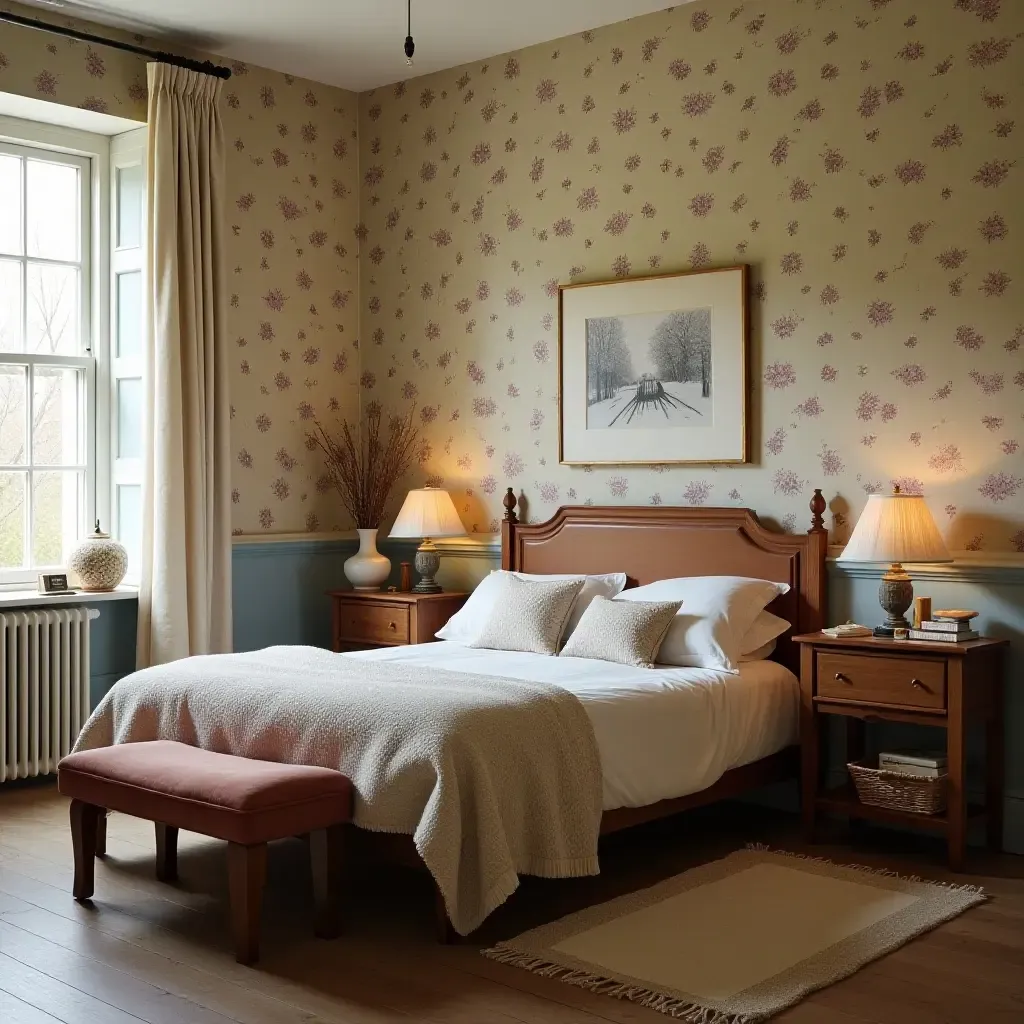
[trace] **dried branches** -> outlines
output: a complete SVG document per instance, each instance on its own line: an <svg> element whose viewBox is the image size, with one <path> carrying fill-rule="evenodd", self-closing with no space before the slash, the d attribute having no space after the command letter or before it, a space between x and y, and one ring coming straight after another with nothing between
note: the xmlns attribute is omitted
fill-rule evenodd
<svg viewBox="0 0 1024 1024"><path fill-rule="evenodd" d="M327 471L343 505L355 521L357 528L378 528L382 520L387 500L396 483L409 468L414 457L418 432L413 423L413 409L406 417L389 416L386 439L381 435L382 411L380 403L372 402L368 405L360 443L355 438L347 420L343 421L339 436L331 437L319 422L315 422L316 432L308 435L313 443L323 452Z"/></svg>

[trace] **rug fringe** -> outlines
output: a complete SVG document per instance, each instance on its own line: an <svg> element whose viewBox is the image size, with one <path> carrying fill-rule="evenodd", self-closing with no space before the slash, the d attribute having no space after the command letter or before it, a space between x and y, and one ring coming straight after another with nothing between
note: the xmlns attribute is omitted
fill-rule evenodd
<svg viewBox="0 0 1024 1024"><path fill-rule="evenodd" d="M500 943L495 946L481 951L484 956L501 963L530 971L544 977L555 979L595 993L632 1002L657 1011L689 1024L754 1024L762 1018L757 1016L724 1012L686 1000L673 997L646 987L623 983L587 971L571 968L517 949L505 943Z"/></svg>
<svg viewBox="0 0 1024 1024"><path fill-rule="evenodd" d="M971 884L940 881L924 878L918 875L908 875L890 869L873 867L859 864L842 864L823 856L818 856L773 848L762 842L747 843L745 849L755 852L764 852L810 862L829 864L835 867L844 867L871 875L894 878L901 881L926 884L938 886L953 892L977 895L987 900L989 898L983 887Z"/></svg>

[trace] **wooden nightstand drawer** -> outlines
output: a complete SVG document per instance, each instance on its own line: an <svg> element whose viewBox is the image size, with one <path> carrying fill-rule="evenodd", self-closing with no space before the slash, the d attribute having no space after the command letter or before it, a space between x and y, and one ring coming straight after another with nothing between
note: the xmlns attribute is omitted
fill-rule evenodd
<svg viewBox="0 0 1024 1024"><path fill-rule="evenodd" d="M893 657L818 651L816 664L817 696L834 699L898 705L944 711L946 705L946 662L905 656Z"/></svg>
<svg viewBox="0 0 1024 1024"><path fill-rule="evenodd" d="M371 644L406 644L410 642L410 608L408 604L379 602L369 603L358 603L341 600L339 606L338 639L346 643Z"/></svg>
<svg viewBox="0 0 1024 1024"><path fill-rule="evenodd" d="M436 632L463 606L468 594L455 592L418 594L413 592L336 590L328 592L332 606L332 646L336 652L370 647L428 643L434 641Z"/></svg>

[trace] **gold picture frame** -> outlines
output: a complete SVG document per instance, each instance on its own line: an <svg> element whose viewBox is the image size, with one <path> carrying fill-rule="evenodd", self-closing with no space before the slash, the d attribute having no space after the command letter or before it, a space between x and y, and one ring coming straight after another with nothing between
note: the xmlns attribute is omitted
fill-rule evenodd
<svg viewBox="0 0 1024 1024"><path fill-rule="evenodd" d="M557 344L559 463L567 465L736 465L749 463L749 349L748 264L559 286ZM680 458L683 446L691 454Z"/></svg>

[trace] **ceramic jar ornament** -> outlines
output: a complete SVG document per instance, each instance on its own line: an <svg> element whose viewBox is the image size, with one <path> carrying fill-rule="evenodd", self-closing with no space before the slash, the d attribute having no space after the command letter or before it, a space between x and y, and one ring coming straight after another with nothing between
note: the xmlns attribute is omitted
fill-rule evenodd
<svg viewBox="0 0 1024 1024"><path fill-rule="evenodd" d="M87 592L105 592L114 590L121 582L127 573L128 559L126 548L100 529L100 522L96 519L95 530L72 554L69 560L69 569L77 575L81 589Z"/></svg>

